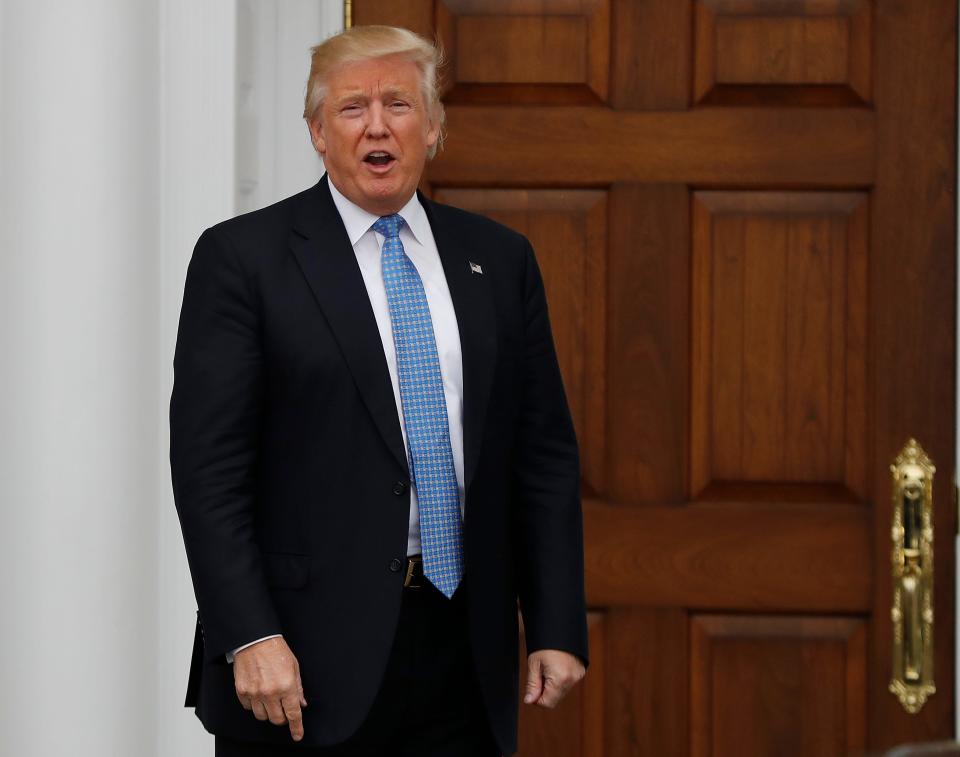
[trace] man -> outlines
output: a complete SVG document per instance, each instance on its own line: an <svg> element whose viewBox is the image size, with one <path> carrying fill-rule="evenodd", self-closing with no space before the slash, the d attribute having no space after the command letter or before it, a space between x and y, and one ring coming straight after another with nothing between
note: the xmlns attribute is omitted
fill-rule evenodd
<svg viewBox="0 0 960 757"><path fill-rule="evenodd" d="M525 702L551 708L585 672L587 648L577 447L554 350L541 277L528 240L490 220L430 201L416 190L426 161L436 151L444 120L437 89L437 50L412 32L389 27L357 27L314 48L304 116L328 174L316 186L270 207L214 226L201 235L188 270L177 344L171 414L171 462L174 491L199 608L187 703L216 737L217 755L275 755L289 749L321 755L499 755L516 751L518 600L529 653Z"/></svg>

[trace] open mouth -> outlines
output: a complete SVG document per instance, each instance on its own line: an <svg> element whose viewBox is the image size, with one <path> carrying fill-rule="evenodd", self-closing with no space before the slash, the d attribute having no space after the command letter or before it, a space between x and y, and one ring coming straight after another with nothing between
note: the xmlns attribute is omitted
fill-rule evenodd
<svg viewBox="0 0 960 757"><path fill-rule="evenodd" d="M372 151L363 158L363 162L364 162L373 167L385 167L390 165L395 159L389 152L383 151Z"/></svg>

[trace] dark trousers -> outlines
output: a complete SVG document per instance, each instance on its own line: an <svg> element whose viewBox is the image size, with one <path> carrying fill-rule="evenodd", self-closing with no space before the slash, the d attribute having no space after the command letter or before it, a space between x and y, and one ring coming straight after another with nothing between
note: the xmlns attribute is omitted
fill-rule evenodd
<svg viewBox="0 0 960 757"><path fill-rule="evenodd" d="M216 737L216 757L268 757L298 754L322 757L500 757L500 752L489 729L469 650L465 604L466 579L449 600L422 577L419 588L405 588L397 631L386 672L371 710L357 732L343 744L322 748L244 744Z"/></svg>

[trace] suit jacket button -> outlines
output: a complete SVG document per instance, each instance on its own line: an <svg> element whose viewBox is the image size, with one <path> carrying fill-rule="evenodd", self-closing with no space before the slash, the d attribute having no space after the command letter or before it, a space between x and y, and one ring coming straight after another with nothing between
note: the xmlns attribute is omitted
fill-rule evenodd
<svg viewBox="0 0 960 757"><path fill-rule="evenodd" d="M402 566L402 562L400 559L394 558L390 563L389 567L391 571L396 573L400 571Z"/></svg>
<svg viewBox="0 0 960 757"><path fill-rule="evenodd" d="M403 495L407 490L407 483L401 480L395 483L393 487L393 493L398 496Z"/></svg>

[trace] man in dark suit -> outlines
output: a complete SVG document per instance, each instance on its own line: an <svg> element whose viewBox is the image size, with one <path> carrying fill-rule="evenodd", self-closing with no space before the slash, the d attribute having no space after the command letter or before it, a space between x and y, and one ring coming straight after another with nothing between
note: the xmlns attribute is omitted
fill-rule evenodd
<svg viewBox="0 0 960 757"><path fill-rule="evenodd" d="M529 654L525 701L550 708L585 674L587 647L577 446L558 368L539 268L527 239L488 219L430 201L416 189L441 136L443 117L436 84L437 50L405 29L358 26L314 48L304 116L328 173L316 186L278 203L205 230L189 265L179 328L171 409L171 465L174 491L199 608L187 702L216 737L217 755L274 755L291 750L321 755L495 755L515 752L518 697L518 600Z"/></svg>

